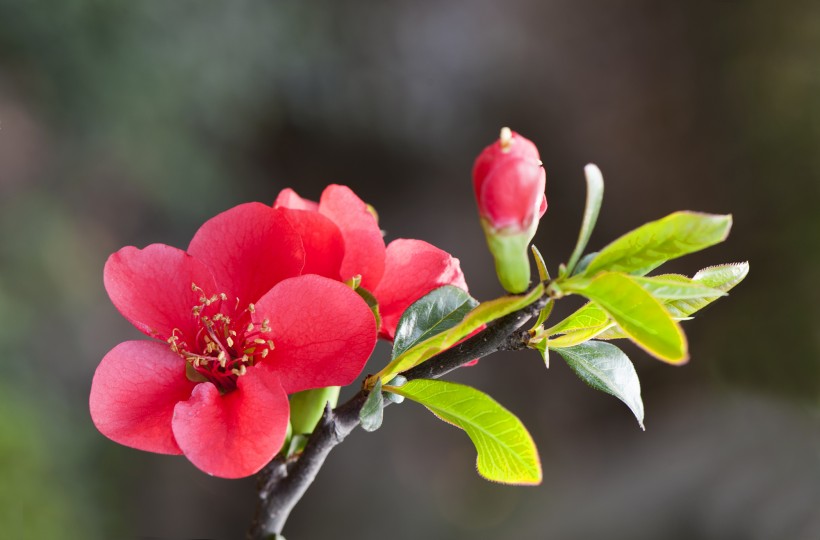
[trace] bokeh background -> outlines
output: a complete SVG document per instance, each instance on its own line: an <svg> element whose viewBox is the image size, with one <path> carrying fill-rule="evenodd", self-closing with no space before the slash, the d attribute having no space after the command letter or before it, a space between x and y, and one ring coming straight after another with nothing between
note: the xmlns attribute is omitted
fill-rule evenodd
<svg viewBox="0 0 820 540"><path fill-rule="evenodd" d="M485 483L474 473L474 453L466 437L412 404L389 408L384 428L372 434L357 432L337 449L289 522L288 538L433 539L820 539L820 207L820 4L805 2L575 2L568 0L413 2L160 2L0 0L0 445L0 529L4 538L241 538L253 512L254 482L211 479L180 458L141 453L115 444L98 434L88 418L87 398L94 369L103 355L119 341L140 337L109 303L102 285L103 261L120 246L161 242L184 247L203 220L241 201L270 201L286 185L313 199L330 182L347 184L378 209L387 236L423 238L459 256L474 295L485 300L500 294L477 222L470 184L472 160L508 124L537 143L548 173L549 209L535 240L554 270L572 249L583 209L583 164L593 161L603 169L608 191L591 247L596 249L627 230L678 209L734 213L735 227L727 243L675 263L669 269L691 273L708 264L750 259L751 276L733 292L686 326L693 360L683 368L668 367L627 346L643 382L647 431L642 433L621 402L586 388L556 356L547 372L535 352L492 357L455 377L488 392L520 416L539 445L545 469L544 484L531 489ZM377 371L389 352L381 346L368 369Z"/></svg>

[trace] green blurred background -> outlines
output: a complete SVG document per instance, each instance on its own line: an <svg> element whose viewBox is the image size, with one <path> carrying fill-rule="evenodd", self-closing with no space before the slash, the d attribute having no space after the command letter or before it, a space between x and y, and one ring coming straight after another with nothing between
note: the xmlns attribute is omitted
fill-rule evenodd
<svg viewBox="0 0 820 540"><path fill-rule="evenodd" d="M687 326L692 360L685 368L667 367L628 347L642 380L647 414L645 434L617 400L585 388L556 357L546 372L536 353L496 356L455 377L490 393L520 416L538 442L546 472L542 487L518 488L487 484L474 474L474 453L466 437L412 404L388 409L385 427L372 435L358 432L336 450L289 523L288 538L435 539L820 539L820 292L820 4L794 2L573 2L569 0L417 2L159 2L0 0L0 367L0 536L7 538L241 538L253 512L254 482L211 479L181 459L122 448L96 433L87 413L87 398L93 371L103 355L119 341L140 337L109 303L101 282L105 257L122 246L161 242L184 247L203 220L241 201L270 201L287 185L314 199L328 182L345 183L378 209L389 238L414 237L430 241L460 257L474 296L486 300L500 293L475 215L469 176L474 157L507 124L537 143L547 170L550 207L535 240L553 269L571 252L584 203L583 164L593 161L603 169L608 189L592 249L642 223L681 208L735 214L734 232L726 244L675 263L671 269L691 273L705 265L749 259L752 270L746 282ZM382 366L388 350L380 346L368 371Z"/></svg>

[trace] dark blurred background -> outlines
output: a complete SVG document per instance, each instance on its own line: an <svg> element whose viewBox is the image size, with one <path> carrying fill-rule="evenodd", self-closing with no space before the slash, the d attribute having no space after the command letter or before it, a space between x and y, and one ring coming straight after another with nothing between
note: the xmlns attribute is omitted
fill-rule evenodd
<svg viewBox="0 0 820 540"><path fill-rule="evenodd" d="M119 341L141 337L112 307L101 285L105 257L122 246L161 242L184 247L204 219L249 199L271 202L286 185L313 199L330 182L347 184L378 209L387 236L425 238L460 258L473 294L483 300L500 294L475 213L470 182L472 160L507 124L539 145L548 175L549 210L535 239L553 270L569 255L577 233L584 200L583 164L595 161L604 172L608 193L590 248L598 248L627 230L680 208L734 214L735 227L728 242L669 266L689 274L709 264L749 259L752 274L730 295L687 324L692 361L683 368L667 366L628 346L644 387L647 432L641 432L624 405L580 383L556 355L548 372L535 352L493 357L455 377L490 393L522 418L539 446L545 470L543 485L530 489L487 484L474 473L474 452L466 437L412 404L389 408L384 428L372 434L357 432L337 449L289 522L288 538L435 539L820 539L820 203L820 4L805 2L575 2L568 0L416 2L148 2L0 0L0 367L0 529L4 538L241 538L254 510L254 482L210 479L183 459L134 451L107 441L92 426L86 406L92 373L102 356ZM382 366L389 351L380 346L368 371Z"/></svg>

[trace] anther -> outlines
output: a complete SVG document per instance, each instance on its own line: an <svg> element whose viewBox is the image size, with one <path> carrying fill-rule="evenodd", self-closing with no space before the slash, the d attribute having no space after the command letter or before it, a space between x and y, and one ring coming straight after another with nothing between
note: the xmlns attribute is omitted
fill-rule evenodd
<svg viewBox="0 0 820 540"><path fill-rule="evenodd" d="M246 366L243 363L238 369L236 368L231 369L231 373L237 376L242 376L246 374L247 370Z"/></svg>

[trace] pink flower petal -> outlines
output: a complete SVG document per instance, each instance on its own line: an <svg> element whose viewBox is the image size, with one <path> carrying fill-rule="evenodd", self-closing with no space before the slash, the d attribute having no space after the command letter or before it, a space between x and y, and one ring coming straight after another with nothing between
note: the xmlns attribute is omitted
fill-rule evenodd
<svg viewBox="0 0 820 540"><path fill-rule="evenodd" d="M389 339L394 337L397 324L403 312L414 302L434 289L444 285L454 285L467 291L467 286L458 260L446 252L424 241L409 239L397 239L389 244L386 251L386 263L384 276L374 293L379 302L380 313L382 320L381 334Z"/></svg>
<svg viewBox="0 0 820 540"><path fill-rule="evenodd" d="M128 341L118 345L105 356L99 365L92 381L89 405L92 420L101 433L115 442L141 450L166 454L178 454L182 453L172 433L172 419L174 408L178 402L188 399L195 385L185 377L185 361L164 344L146 341Z"/></svg>
<svg viewBox="0 0 820 540"><path fill-rule="evenodd" d="M307 389L350 384L361 372L376 343L376 328L374 316L362 298L345 284L315 275L306 275L281 282L257 302L254 317L256 323L268 319L271 328L270 337L274 343L274 349L260 365L277 373L287 394Z"/></svg>
<svg viewBox="0 0 820 540"><path fill-rule="evenodd" d="M507 160L499 163L488 175L481 186L479 204L482 215L488 218L493 226L497 228L512 227L525 231L538 216L542 206L546 211L546 200L544 194L546 182L545 171L538 162L519 160L515 161Z"/></svg>
<svg viewBox="0 0 820 540"><path fill-rule="evenodd" d="M274 208L284 208L302 210L315 211L319 211L319 204L316 202L301 198L296 192L290 188L284 188L279 194L273 205Z"/></svg>
<svg viewBox="0 0 820 540"><path fill-rule="evenodd" d="M367 205L346 186L330 185L323 192L319 205L319 212L330 218L339 227L345 243L345 253L340 272L343 282L358 274L362 276L361 286L372 291L380 281L384 272L385 256L385 249L383 237L375 216L368 210Z"/></svg>
<svg viewBox="0 0 820 540"><path fill-rule="evenodd" d="M225 478L242 478L256 473L268 463L280 449L285 439L289 417L289 405L287 397L274 373L254 367L238 379L236 390L222 395L212 383L198 383L189 400L178 403L174 411L173 431L179 445L186 457L197 467L208 474Z"/></svg>
<svg viewBox="0 0 820 540"><path fill-rule="evenodd" d="M488 175L500 162L509 161L529 161L540 162L539 152L533 142L514 131L511 134L511 140L509 146L505 149L502 145L500 139L495 141L484 149L475 161L473 169L473 182L476 199L480 200L482 186Z"/></svg>
<svg viewBox="0 0 820 540"><path fill-rule="evenodd" d="M299 236L280 211L259 203L246 203L230 209L207 221L197 232L189 245L188 252L208 266L213 274L220 293L226 293L232 305L238 297L240 311L256 300L282 279L298 275L304 264L304 251Z"/></svg>
<svg viewBox="0 0 820 540"><path fill-rule="evenodd" d="M337 280L341 277L339 272L345 250L345 245L341 233L336 225L328 218L317 212L304 210L280 209L300 236L305 250L305 264L301 274L316 274Z"/></svg>
<svg viewBox="0 0 820 540"><path fill-rule="evenodd" d="M546 197L546 195L544 194L539 205L538 216L539 220L544 215L547 209L548 205Z"/></svg>
<svg viewBox="0 0 820 540"><path fill-rule="evenodd" d="M147 335L164 340L171 336L174 329L178 329L185 340L193 340L198 325L192 315L192 308L198 305L201 293L192 290L192 282L206 291L214 290L214 280L207 267L183 251L163 244L153 244L141 250L130 246L123 248L109 257L104 270L104 285L113 303L126 319Z"/></svg>

